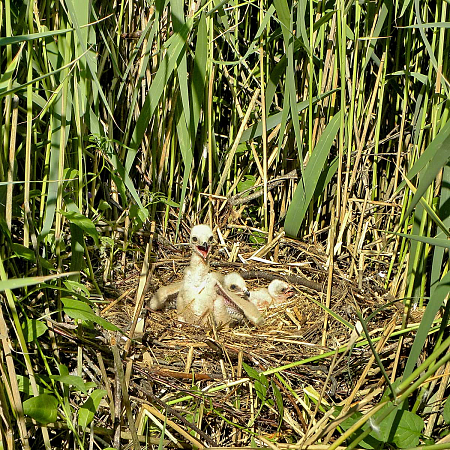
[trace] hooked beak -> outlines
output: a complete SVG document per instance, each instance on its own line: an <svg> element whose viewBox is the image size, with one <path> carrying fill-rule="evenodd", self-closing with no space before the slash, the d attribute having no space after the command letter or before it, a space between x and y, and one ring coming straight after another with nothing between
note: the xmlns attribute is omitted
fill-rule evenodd
<svg viewBox="0 0 450 450"><path fill-rule="evenodd" d="M248 298L250 298L250 291L247 289L246 288L243 292L244 296Z"/></svg>
<svg viewBox="0 0 450 450"><path fill-rule="evenodd" d="M204 245L195 246L195 248L198 254L205 260L206 260L210 252L211 248L205 241L203 244Z"/></svg>
<svg viewBox="0 0 450 450"><path fill-rule="evenodd" d="M295 293L293 289L290 288L286 290L284 294L286 298L288 298L292 297Z"/></svg>

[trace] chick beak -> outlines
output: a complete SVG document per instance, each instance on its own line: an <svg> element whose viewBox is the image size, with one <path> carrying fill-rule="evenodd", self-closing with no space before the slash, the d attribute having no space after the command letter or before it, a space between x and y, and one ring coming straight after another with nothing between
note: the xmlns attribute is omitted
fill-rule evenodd
<svg viewBox="0 0 450 450"><path fill-rule="evenodd" d="M246 288L243 292L244 296L248 298L250 298L250 291L247 289Z"/></svg>
<svg viewBox="0 0 450 450"><path fill-rule="evenodd" d="M285 297L288 298L292 297L294 294L294 293L293 289L287 289L285 292Z"/></svg>
<svg viewBox="0 0 450 450"><path fill-rule="evenodd" d="M211 247L209 247L207 242L205 242L201 245L196 247L197 250L204 260L205 259L206 259L210 251Z"/></svg>

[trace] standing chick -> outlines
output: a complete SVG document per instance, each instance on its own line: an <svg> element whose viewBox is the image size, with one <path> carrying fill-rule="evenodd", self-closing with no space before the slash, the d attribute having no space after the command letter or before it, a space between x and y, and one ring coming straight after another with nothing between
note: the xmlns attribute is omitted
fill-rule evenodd
<svg viewBox="0 0 450 450"><path fill-rule="evenodd" d="M197 225L192 228L190 238L190 245L192 249L192 253L190 264L186 269L177 300L177 310L179 320L193 324L205 323L209 314L213 312L213 303L216 295L215 286L215 280L209 272L209 257L214 241L214 237L211 228L207 225Z"/></svg>

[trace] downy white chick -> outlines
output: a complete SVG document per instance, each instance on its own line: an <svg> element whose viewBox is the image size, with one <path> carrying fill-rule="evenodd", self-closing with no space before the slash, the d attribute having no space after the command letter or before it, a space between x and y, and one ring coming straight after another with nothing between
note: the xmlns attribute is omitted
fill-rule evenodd
<svg viewBox="0 0 450 450"><path fill-rule="evenodd" d="M208 317L213 311L213 302L216 295L215 286L215 280L209 272L209 257L214 241L214 237L211 228L207 225L197 225L192 228L190 236L190 245L192 249L192 254L189 266L186 268L185 273L177 299L177 310L179 320L190 323L206 323Z"/></svg>
<svg viewBox="0 0 450 450"><path fill-rule="evenodd" d="M239 296L243 298L249 298L250 292L247 287L246 282L240 274L236 272L232 272L224 275L218 272L210 272L226 289L226 290Z"/></svg>
<svg viewBox="0 0 450 450"><path fill-rule="evenodd" d="M235 303L229 300L226 296L218 295L217 296L214 302L214 319L216 324L221 325L243 322L246 316L244 311L242 309L242 305L246 311L253 306L248 300L250 296L250 292L247 288L245 280L237 273L233 272L224 276L215 272L214 276L220 281L223 277L223 285L228 292L237 295L243 299L240 309Z"/></svg>
<svg viewBox="0 0 450 450"><path fill-rule="evenodd" d="M289 284L279 279L275 279L269 284L268 288L261 288L250 292L250 296L249 300L260 310L264 309L272 304L279 304L284 302L288 299L294 295L294 292Z"/></svg>

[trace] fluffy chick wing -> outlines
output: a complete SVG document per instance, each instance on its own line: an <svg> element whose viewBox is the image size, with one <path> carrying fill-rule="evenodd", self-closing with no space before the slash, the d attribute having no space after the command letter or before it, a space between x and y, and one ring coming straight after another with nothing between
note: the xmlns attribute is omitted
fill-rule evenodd
<svg viewBox="0 0 450 450"><path fill-rule="evenodd" d="M160 310L168 307L169 303L175 300L182 286L182 281L178 281L165 286L160 287L155 293L152 297L150 301L150 308L153 310Z"/></svg>
<svg viewBox="0 0 450 450"><path fill-rule="evenodd" d="M218 281L216 281L216 287L217 293L229 301L235 304L243 313L249 321L255 325L263 325L264 320L261 314L255 305L226 290L222 284Z"/></svg>

